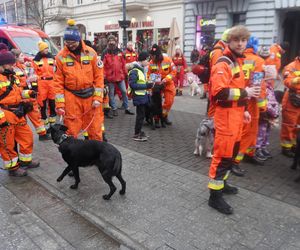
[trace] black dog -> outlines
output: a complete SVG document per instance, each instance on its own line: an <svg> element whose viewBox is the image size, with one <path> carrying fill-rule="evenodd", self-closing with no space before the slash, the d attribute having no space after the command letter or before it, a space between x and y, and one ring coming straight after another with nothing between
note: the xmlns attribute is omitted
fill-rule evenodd
<svg viewBox="0 0 300 250"><path fill-rule="evenodd" d="M295 154L291 168L292 169L296 170L299 164L300 160L300 133L298 133L296 141L296 145ZM300 182L300 176L295 179L295 182Z"/></svg>
<svg viewBox="0 0 300 250"><path fill-rule="evenodd" d="M59 145L59 150L61 153L64 160L68 165L63 172L57 179L58 182L62 181L65 176L71 171L74 173L75 180L75 184L69 187L76 190L80 181L79 172L79 167L85 167L95 165L97 166L104 180L110 186L110 192L102 197L104 198L102 199L109 200L116 190L116 188L112 181L112 177L116 176L120 182L122 187L119 193L124 196L126 189L126 183L122 177L121 173L122 169L122 158L120 152L113 146L107 143L94 140L83 140L75 139L74 137L66 135L67 127L60 124L54 124L50 129L52 139L54 143Z"/></svg>
<svg viewBox="0 0 300 250"><path fill-rule="evenodd" d="M146 109L145 116L146 122L150 125L151 125L153 130L155 130L155 128L160 128L159 121L159 119L161 123L161 127L165 128L166 127L164 119L162 115L162 92L164 88L164 84L155 84L153 88L152 87L152 92L150 104Z"/></svg>

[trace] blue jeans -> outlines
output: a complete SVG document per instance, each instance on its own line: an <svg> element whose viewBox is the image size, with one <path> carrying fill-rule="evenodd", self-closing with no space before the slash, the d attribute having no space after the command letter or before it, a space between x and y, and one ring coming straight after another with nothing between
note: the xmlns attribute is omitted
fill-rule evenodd
<svg viewBox="0 0 300 250"><path fill-rule="evenodd" d="M123 103L122 106L126 109L128 109L128 100L126 88L125 82L124 80L118 83L108 83L109 89L109 103L112 109L114 110L118 109L117 108L115 100L115 84L117 85L120 90L122 94L122 99Z"/></svg>

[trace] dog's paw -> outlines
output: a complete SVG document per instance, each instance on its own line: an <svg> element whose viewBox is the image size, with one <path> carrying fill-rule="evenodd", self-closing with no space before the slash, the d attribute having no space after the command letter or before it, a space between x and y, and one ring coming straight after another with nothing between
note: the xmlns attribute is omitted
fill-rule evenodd
<svg viewBox="0 0 300 250"><path fill-rule="evenodd" d="M73 189L78 189L78 185L74 184L75 185L71 185L70 188Z"/></svg>
<svg viewBox="0 0 300 250"><path fill-rule="evenodd" d="M62 177L58 177L57 180L57 182L61 182L63 178Z"/></svg>
<svg viewBox="0 0 300 250"><path fill-rule="evenodd" d="M74 175L73 171L70 171L68 174L69 177L74 177Z"/></svg>
<svg viewBox="0 0 300 250"><path fill-rule="evenodd" d="M119 193L120 195L124 195L126 191L124 190L120 190Z"/></svg>
<svg viewBox="0 0 300 250"><path fill-rule="evenodd" d="M104 195L102 196L104 200L109 200L110 198L110 196L108 195Z"/></svg>

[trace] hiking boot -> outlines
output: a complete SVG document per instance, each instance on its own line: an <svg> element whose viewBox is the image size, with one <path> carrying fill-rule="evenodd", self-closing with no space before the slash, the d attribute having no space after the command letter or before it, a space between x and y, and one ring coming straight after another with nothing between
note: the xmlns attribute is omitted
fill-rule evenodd
<svg viewBox="0 0 300 250"><path fill-rule="evenodd" d="M257 156L255 152L255 155L252 157L248 155L245 155L244 157L244 161L252 164L257 165L264 166L264 162L268 159L266 157L258 155L260 156ZM260 160L263 159L265 160Z"/></svg>
<svg viewBox="0 0 300 250"><path fill-rule="evenodd" d="M26 169L19 168L14 170L9 170L9 176L18 177L22 177L27 176L27 172Z"/></svg>
<svg viewBox="0 0 300 250"><path fill-rule="evenodd" d="M143 136L139 135L141 134L137 134L133 136L133 140L136 141L147 141L147 137Z"/></svg>
<svg viewBox="0 0 300 250"><path fill-rule="evenodd" d="M144 133L146 132L142 131L141 130L140 135L144 137L149 138L149 136Z"/></svg>
<svg viewBox="0 0 300 250"><path fill-rule="evenodd" d="M134 115L134 112L133 112L128 109L126 109L125 112L125 114L132 115Z"/></svg>
<svg viewBox="0 0 300 250"><path fill-rule="evenodd" d="M235 175L241 177L243 177L245 174L245 170L241 169L241 168L238 163L233 163L231 168L231 172Z"/></svg>
<svg viewBox="0 0 300 250"><path fill-rule="evenodd" d="M112 110L113 116L118 116L118 112L116 108L115 110Z"/></svg>
<svg viewBox="0 0 300 250"><path fill-rule="evenodd" d="M108 110L104 112L104 113L106 117L106 118L111 119L113 119L113 114L111 113L113 113L111 109Z"/></svg>
<svg viewBox="0 0 300 250"><path fill-rule="evenodd" d="M224 181L224 188L222 190L223 194L237 194L238 192L238 188L231 186L228 184L227 185L227 181Z"/></svg>
<svg viewBox="0 0 300 250"><path fill-rule="evenodd" d="M46 133L47 134L41 135L39 135L39 141L45 141L52 140L50 135Z"/></svg>
<svg viewBox="0 0 300 250"><path fill-rule="evenodd" d="M270 153L266 148L262 148L261 151L262 154L268 159L272 158L273 157Z"/></svg>
<svg viewBox="0 0 300 250"><path fill-rule="evenodd" d="M182 90L179 90L178 95L180 96L184 95L183 94Z"/></svg>
<svg viewBox="0 0 300 250"><path fill-rule="evenodd" d="M179 91L180 90L176 89L176 96L179 96Z"/></svg>
<svg viewBox="0 0 300 250"><path fill-rule="evenodd" d="M164 119L164 123L167 125L172 125L172 122L167 118L169 117L165 117Z"/></svg>
<svg viewBox="0 0 300 250"><path fill-rule="evenodd" d="M202 93L204 94L199 98L202 99L206 99L207 98L206 93Z"/></svg>
<svg viewBox="0 0 300 250"><path fill-rule="evenodd" d="M224 200L222 190L211 190L210 193L210 195L208 203L209 206L215 209L219 212L224 214L228 214L228 215L233 213L233 210L231 206Z"/></svg>
<svg viewBox="0 0 300 250"><path fill-rule="evenodd" d="M296 153L293 153L291 149L283 148L282 149L282 154L289 158L294 158L295 154Z"/></svg>
<svg viewBox="0 0 300 250"><path fill-rule="evenodd" d="M259 161L266 161L268 159L263 153L261 149L257 149L255 152L254 157L253 158L257 159Z"/></svg>
<svg viewBox="0 0 300 250"><path fill-rule="evenodd" d="M20 168L27 169L37 168L41 165L39 164L41 163L33 161L27 162L20 161Z"/></svg>

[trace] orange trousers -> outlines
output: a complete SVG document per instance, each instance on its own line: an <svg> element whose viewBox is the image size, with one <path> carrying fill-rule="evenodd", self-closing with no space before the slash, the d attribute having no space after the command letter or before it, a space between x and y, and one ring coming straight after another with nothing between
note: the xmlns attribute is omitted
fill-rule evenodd
<svg viewBox="0 0 300 250"><path fill-rule="evenodd" d="M46 130L44 124L41 119L41 115L38 104L36 99L33 99L32 101L33 105L33 109L29 114L28 112L27 116L35 128L37 133L37 134L41 135L45 135L46 134Z"/></svg>
<svg viewBox="0 0 300 250"><path fill-rule="evenodd" d="M163 92L164 98L164 102L162 106L163 112L163 116L167 116L174 102L174 98L176 93L175 88L171 89L165 89Z"/></svg>
<svg viewBox="0 0 300 250"><path fill-rule="evenodd" d="M289 100L288 96L290 92L286 91L283 98L282 103L282 116L281 137L281 144L282 148L289 149L296 145L297 130L297 126L298 122L300 119L300 108L293 106Z"/></svg>
<svg viewBox="0 0 300 250"><path fill-rule="evenodd" d="M243 125L244 107L239 107L223 108L219 106L216 106L214 117L215 133L214 152L209 171L209 176L210 180L208 186L208 188L215 190L219 190L223 189L224 185L224 180L226 180L230 172L233 161L237 154L239 150L239 146L242 134Z"/></svg>
<svg viewBox="0 0 300 250"><path fill-rule="evenodd" d="M235 159L235 162L238 163L243 160L245 154L250 155L248 156L253 156L255 152L257 136L259 127L259 109L257 105L257 100L252 98L248 103L248 112L250 113L251 117L251 122L249 123L244 123L242 133L239 152Z"/></svg>
<svg viewBox="0 0 300 250"><path fill-rule="evenodd" d="M64 123L68 128L67 133L75 137L76 138L82 129L88 131L89 139L94 140L98 140L102 141L102 135L101 124L104 120L104 116L102 106L96 108L92 108L93 97L85 98L85 99L75 96L71 92L65 91L65 109L66 115L65 113Z"/></svg>
<svg viewBox="0 0 300 250"><path fill-rule="evenodd" d="M13 170L18 168L18 161L29 162L32 160L33 140L33 134L24 117L19 118L9 111L3 110L5 114L7 120L11 125L4 127L0 129L0 153L4 162L4 168L9 170ZM19 153L15 151L15 143L19 144Z"/></svg>
<svg viewBox="0 0 300 250"><path fill-rule="evenodd" d="M54 84L53 80L39 80L38 85L38 96L37 101L38 99L38 103L42 108L43 104L43 101L48 99L53 100L55 99L55 93Z"/></svg>

